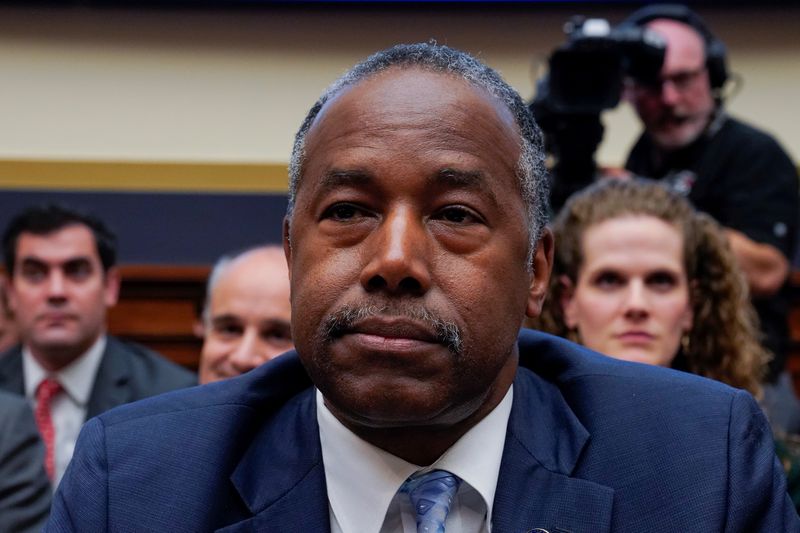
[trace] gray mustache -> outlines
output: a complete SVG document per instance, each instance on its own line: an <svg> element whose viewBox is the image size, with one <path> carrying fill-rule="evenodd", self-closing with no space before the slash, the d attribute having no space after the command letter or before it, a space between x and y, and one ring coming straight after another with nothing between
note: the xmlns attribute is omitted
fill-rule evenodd
<svg viewBox="0 0 800 533"><path fill-rule="evenodd" d="M322 329L325 342L328 343L348 332L359 322L370 317L400 317L410 319L424 324L433 331L439 343L445 345L454 355L461 356L463 348L463 343L461 329L454 323L443 319L423 306L413 305L393 304L395 305L352 305L344 306L325 318Z"/></svg>

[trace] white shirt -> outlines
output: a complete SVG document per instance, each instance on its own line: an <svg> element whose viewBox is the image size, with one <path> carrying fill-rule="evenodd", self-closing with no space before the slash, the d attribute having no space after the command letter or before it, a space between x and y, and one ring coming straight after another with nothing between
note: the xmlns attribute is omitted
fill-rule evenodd
<svg viewBox="0 0 800 533"><path fill-rule="evenodd" d="M316 393L317 415L328 494L331 529L332 533L416 533L416 514L407 495L396 493L404 481L416 471L446 470L460 477L462 481L446 521L446 530L461 533L490 533L492 509L506 435L506 430L513 399L513 385L498 406L463 436L432 465L422 468L397 457L361 439L340 423L324 404L324 400L320 392Z"/></svg>
<svg viewBox="0 0 800 533"><path fill-rule="evenodd" d="M86 418L89 399L106 344L106 337L101 335L88 351L66 366L55 372L49 372L40 365L27 347L23 347L22 356L25 394L35 407L36 391L41 381L48 377L55 379L62 385L64 391L53 399L51 406L51 414L54 430L54 473L53 486L57 487L72 456L80 429Z"/></svg>

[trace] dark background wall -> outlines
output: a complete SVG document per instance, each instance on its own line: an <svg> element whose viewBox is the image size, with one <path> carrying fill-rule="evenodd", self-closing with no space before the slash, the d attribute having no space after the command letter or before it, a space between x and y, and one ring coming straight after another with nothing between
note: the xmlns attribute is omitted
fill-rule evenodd
<svg viewBox="0 0 800 533"><path fill-rule="evenodd" d="M135 193L121 192L0 191L0 227L4 230L13 215L28 205L49 202L57 202L89 212L104 220L119 237L119 263L124 264L156 264L199 265L212 263L223 253L257 244L281 242L281 226L287 203L286 194Z"/></svg>

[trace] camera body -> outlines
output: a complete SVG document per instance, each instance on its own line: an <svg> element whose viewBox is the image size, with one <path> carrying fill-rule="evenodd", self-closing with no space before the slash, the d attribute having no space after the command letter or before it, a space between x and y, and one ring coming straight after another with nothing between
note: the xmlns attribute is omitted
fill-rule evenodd
<svg viewBox="0 0 800 533"><path fill-rule="evenodd" d="M565 26L567 41L550 54L548 74L538 80L536 97L529 105L544 134L546 149L551 157L551 207L557 211L570 195L590 183L595 179L596 167L594 155L602 139L604 131L600 116L603 111L616 107L619 103L625 77L631 77L642 83L657 84L664 58L666 43L660 35L640 26L626 23L613 28L605 19L588 19L573 17Z"/></svg>
<svg viewBox="0 0 800 533"><path fill-rule="evenodd" d="M558 113L597 113L616 107L620 100L624 77L629 76L641 83L656 84L664 59L666 43L660 35L640 26L629 24L612 27L605 19L583 19L575 16L565 27L568 38L567 42L556 49L549 58L549 73L546 79L545 97L551 110Z"/></svg>

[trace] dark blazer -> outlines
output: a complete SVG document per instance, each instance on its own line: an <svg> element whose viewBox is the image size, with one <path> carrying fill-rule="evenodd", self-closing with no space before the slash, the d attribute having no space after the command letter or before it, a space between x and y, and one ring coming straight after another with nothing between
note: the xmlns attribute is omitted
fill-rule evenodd
<svg viewBox="0 0 800 533"><path fill-rule="evenodd" d="M197 379L195 374L169 361L162 356L140 345L123 341L112 336L107 336L107 343L88 402L87 419L97 415L113 407L176 389L196 385ZM0 390L6 390L15 394L24 395L24 384L21 346L17 346L0 355Z"/></svg>
<svg viewBox="0 0 800 533"><path fill-rule="evenodd" d="M800 521L787 495L783 472L775 457L769 427L750 394L686 373L609 359L553 336L525 331L520 336L521 367L514 382L514 396L494 505L493 532L523 533L539 527L551 533L657 532L800 532ZM312 387L295 353L290 353L238 378L169 394L113 410L85 424L73 460L57 492L47 531L310 531L329 532L329 511Z"/></svg>
<svg viewBox="0 0 800 533"><path fill-rule="evenodd" d="M51 493L50 481L44 470L44 449L28 402L24 399L12 394L0 391L0 532L22 533L40 531L46 520L50 509Z"/></svg>

